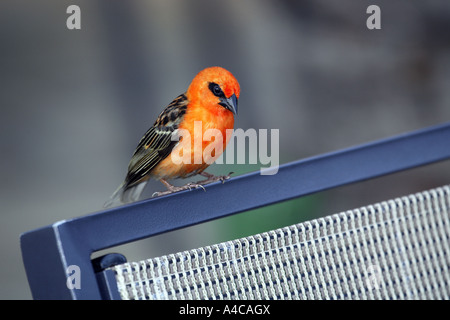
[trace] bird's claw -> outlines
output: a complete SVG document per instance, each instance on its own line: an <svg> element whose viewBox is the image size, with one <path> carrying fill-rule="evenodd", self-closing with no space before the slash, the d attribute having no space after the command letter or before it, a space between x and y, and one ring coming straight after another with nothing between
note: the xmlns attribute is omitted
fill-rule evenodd
<svg viewBox="0 0 450 320"><path fill-rule="evenodd" d="M152 197L158 197L160 196L169 194L174 192L175 191L166 190L168 191L154 192L152 195Z"/></svg>
<svg viewBox="0 0 450 320"><path fill-rule="evenodd" d="M235 172L231 172L227 175L219 176L211 175L213 174L204 175L208 178L207 179L200 181L196 184L206 185L214 182L221 181L222 183L222 184L227 180L231 178L231 175Z"/></svg>
<svg viewBox="0 0 450 320"><path fill-rule="evenodd" d="M222 181L223 184L225 181L225 180L229 180L230 179L232 174L234 174L234 172L231 172L227 175L223 176L219 176L221 181Z"/></svg>
<svg viewBox="0 0 450 320"><path fill-rule="evenodd" d="M196 183L189 183L185 185L180 187L172 186L173 187L167 190L168 191L154 192L152 195L152 197L158 197L160 196L169 194L185 190L189 190L201 188L202 190L206 192L206 190L204 186L200 184Z"/></svg>
<svg viewBox="0 0 450 320"><path fill-rule="evenodd" d="M206 192L206 190L204 186L200 184L196 183L188 183L186 186L190 189L188 190L192 190L192 188L196 188L195 189L199 188L204 189L202 190Z"/></svg>
<svg viewBox="0 0 450 320"><path fill-rule="evenodd" d="M163 195L167 195L172 193L185 190L189 190L201 188L202 190L206 192L206 190L204 186L205 185L215 182L220 181L223 183L227 180L231 178L231 175L235 172L231 172L227 175L221 176L217 176L210 174L204 174L207 178L208 179L197 182L196 183L192 182L180 187L169 185L166 181L166 185L168 189L167 191L155 192L152 195L152 197L158 197Z"/></svg>

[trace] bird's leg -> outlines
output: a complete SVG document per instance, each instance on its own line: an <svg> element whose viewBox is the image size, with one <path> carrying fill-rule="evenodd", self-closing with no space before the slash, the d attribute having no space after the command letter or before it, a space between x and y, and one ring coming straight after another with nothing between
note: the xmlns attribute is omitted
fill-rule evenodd
<svg viewBox="0 0 450 320"><path fill-rule="evenodd" d="M220 181L223 183L230 178L233 173L234 172L230 172L228 175L220 176L216 176L207 172L201 172L200 175L201 175L207 178L207 179L197 182L197 184L204 185L215 182Z"/></svg>
<svg viewBox="0 0 450 320"><path fill-rule="evenodd" d="M168 190L167 191L155 192L153 193L152 197L155 197L169 194L180 191L186 190L190 190L193 188L201 188L205 191L206 191L204 187L202 185L195 183L189 183L183 186L179 187L172 185L164 179L160 179L160 182L164 184Z"/></svg>

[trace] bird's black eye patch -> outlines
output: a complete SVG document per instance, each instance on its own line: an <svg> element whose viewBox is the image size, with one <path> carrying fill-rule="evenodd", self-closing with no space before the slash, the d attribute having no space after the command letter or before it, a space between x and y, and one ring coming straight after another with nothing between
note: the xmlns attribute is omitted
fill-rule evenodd
<svg viewBox="0 0 450 320"><path fill-rule="evenodd" d="M214 95L221 98L224 98L225 96L220 86L217 84L213 82L210 82L209 84L209 88Z"/></svg>

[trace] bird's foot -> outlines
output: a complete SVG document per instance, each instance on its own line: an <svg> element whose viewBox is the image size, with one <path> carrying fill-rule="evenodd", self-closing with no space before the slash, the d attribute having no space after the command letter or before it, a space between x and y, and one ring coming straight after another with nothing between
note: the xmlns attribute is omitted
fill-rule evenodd
<svg viewBox="0 0 450 320"><path fill-rule="evenodd" d="M235 172L231 172L227 175L216 176L212 174L205 172L199 173L207 178L208 179L202 180L197 182L197 184L204 185L219 181L221 181L223 184L226 180L230 179L231 175Z"/></svg>
<svg viewBox="0 0 450 320"><path fill-rule="evenodd" d="M198 183L189 183L183 186L177 187L179 186L174 186L168 183L164 179L164 183L161 178L161 182L166 186L168 190L167 191L155 192L152 195L152 197L156 197L173 193L185 190L189 190L201 188L202 189L206 192L206 190L203 185L202 185Z"/></svg>
<svg viewBox="0 0 450 320"><path fill-rule="evenodd" d="M203 185L202 185L198 183L189 183L185 186L189 188L189 190L190 190L194 188L196 189L199 188L204 189L202 190L206 192L206 190Z"/></svg>
<svg viewBox="0 0 450 320"><path fill-rule="evenodd" d="M206 192L204 185L219 181L223 183L230 178L233 173L232 171L227 175L216 176L212 174L205 172L199 173L207 178L207 179L196 182L196 183L192 182L180 187L172 185L163 179L159 180L167 187L168 190L159 192L154 192L151 197L157 197L185 190L189 190L201 188Z"/></svg>

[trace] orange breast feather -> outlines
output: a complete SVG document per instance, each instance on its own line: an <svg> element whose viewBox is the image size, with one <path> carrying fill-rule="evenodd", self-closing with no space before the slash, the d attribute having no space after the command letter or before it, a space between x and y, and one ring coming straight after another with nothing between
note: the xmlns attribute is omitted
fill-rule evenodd
<svg viewBox="0 0 450 320"><path fill-rule="evenodd" d="M179 157L175 163L170 155L159 164L152 172L153 176L166 179L175 178L181 178L197 174L203 171L219 157L225 149L228 142L231 136L231 130L227 133L227 129L233 129L234 125L234 118L231 112L220 106L211 106L207 107L203 106L190 105L178 130L187 130L190 137L182 138L180 142L176 145L172 152ZM185 160L190 159L179 164L180 158ZM189 155L184 154L183 152L189 152Z"/></svg>

